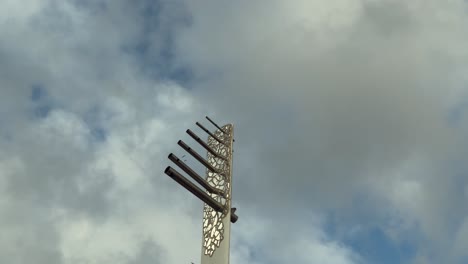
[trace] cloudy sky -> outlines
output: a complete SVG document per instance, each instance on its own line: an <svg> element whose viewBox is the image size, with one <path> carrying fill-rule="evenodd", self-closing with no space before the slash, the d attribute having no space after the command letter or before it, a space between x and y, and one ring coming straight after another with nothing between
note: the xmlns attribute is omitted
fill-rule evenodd
<svg viewBox="0 0 468 264"><path fill-rule="evenodd" d="M233 195L240 219L232 228L231 264L270 264L291 263L378 264L468 263L468 2L460 0L298 0L292 1L226 0L0 0L0 263L75 264L178 264L199 263L201 250L202 204L164 174L168 153L184 154L175 142L181 138L192 146L199 147L184 133L188 127L200 135L204 134L193 124L208 115L221 124L235 123L235 143ZM189 160L201 173L202 168Z"/></svg>

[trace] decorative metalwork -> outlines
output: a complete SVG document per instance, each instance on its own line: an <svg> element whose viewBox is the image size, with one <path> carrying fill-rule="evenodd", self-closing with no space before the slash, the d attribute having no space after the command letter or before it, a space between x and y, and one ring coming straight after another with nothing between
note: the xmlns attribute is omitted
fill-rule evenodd
<svg viewBox="0 0 468 264"><path fill-rule="evenodd" d="M168 158L194 180L199 185L197 185L169 165L163 172L188 191L200 199L204 203L203 224L203 237L201 263L206 264L218 263L219 264L229 264L229 258L230 236L231 223L236 223L239 217L236 214L236 208L231 208L232 163L233 147L233 132L234 128L232 124L228 124L220 127L208 117L205 118L218 129L213 133L197 121L196 125L209 135L207 142L203 141L192 131L188 128L186 132L207 151L207 157L206 159L199 154L184 142L180 139L177 144L207 169L205 178L201 176L186 164L184 159L185 155L180 159L172 153L169 154Z"/></svg>
<svg viewBox="0 0 468 264"><path fill-rule="evenodd" d="M225 159L217 157L209 152L207 154L207 160L213 167L217 169L219 173L213 172L207 169L206 176L207 174L206 181L212 186L223 191L223 195L211 193L209 195L224 206L225 210L222 212L217 212L212 208L206 204L204 206L203 229L203 233L204 241L203 246L205 255L212 256L215 251L220 245L224 237L224 228L223 221L231 207L230 201L231 189L231 169L230 165L232 150L233 126L229 124L222 127L223 131L218 130L213 134L224 143L219 142L214 138L209 135L207 143L211 148L221 155Z"/></svg>

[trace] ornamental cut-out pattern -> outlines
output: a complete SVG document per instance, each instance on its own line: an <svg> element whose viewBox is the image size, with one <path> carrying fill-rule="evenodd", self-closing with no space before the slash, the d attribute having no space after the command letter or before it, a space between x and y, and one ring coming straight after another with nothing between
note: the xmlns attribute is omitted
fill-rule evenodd
<svg viewBox="0 0 468 264"><path fill-rule="evenodd" d="M218 130L213 134L225 144L222 144L212 137L209 137L207 143L212 149L227 159L219 158L208 152L207 159L210 164L220 172L218 173L211 172L207 168L206 179L209 184L218 189L223 190L224 196L216 194L209 193L211 197L222 204L226 209L224 212L217 212L205 204L203 220L204 254L211 256L220 245L224 237L224 226L222 221L230 208L230 182L231 184L230 166L229 161L231 161L232 149L232 125L229 124L222 127L226 134Z"/></svg>

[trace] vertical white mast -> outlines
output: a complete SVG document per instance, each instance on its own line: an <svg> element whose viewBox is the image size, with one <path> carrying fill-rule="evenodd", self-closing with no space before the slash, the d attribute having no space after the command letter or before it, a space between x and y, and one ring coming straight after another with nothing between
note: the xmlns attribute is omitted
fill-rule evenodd
<svg viewBox="0 0 468 264"><path fill-rule="evenodd" d="M229 264L230 236L230 224L237 221L238 217L235 213L236 208L231 208L231 199L233 147L233 124L228 124L220 127L209 118L205 117L218 129L214 134L197 122L195 123L209 135L207 143L203 141L193 132L189 128L186 132L205 149L207 150L207 158L206 160L184 142L180 139L177 144L188 152L193 157L206 167L206 177L204 178L198 174L183 161L171 152L168 158L194 180L199 184L195 184L169 165L164 172L170 177L205 203L204 205L203 224L203 234L201 264Z"/></svg>
<svg viewBox="0 0 468 264"><path fill-rule="evenodd" d="M216 194L212 193L209 195L226 208L222 212L218 212L208 205L204 204L203 225L203 238L201 260L201 264L229 264L230 246L231 207L232 181L233 141L233 124L228 124L220 128L216 125L218 129L213 136L208 137L207 145L220 154L218 157L207 151L207 159L210 164L218 170L218 174L207 169L206 174L206 180L209 184L217 189L222 190L223 194ZM233 223L238 219L232 219Z"/></svg>

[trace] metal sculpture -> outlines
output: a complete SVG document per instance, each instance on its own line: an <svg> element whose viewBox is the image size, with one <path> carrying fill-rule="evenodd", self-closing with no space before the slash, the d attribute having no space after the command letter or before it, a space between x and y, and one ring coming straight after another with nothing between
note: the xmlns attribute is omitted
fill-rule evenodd
<svg viewBox="0 0 468 264"><path fill-rule="evenodd" d="M235 223L239 217L235 214L236 208L231 208L232 165L233 151L233 134L234 128L232 124L228 124L220 127L208 117L205 118L218 129L213 133L196 121L197 126L199 127L209 135L206 143L199 138L194 132L189 129L185 131L207 151L207 159L203 158L194 150L181 140L178 141L178 145L188 152L193 157L206 167L206 176L204 179L172 153L167 157L180 168L197 182L205 191L196 185L169 166L166 168L165 173L205 203L203 213L203 235L201 264L225 264L229 263L230 230L230 222Z"/></svg>

